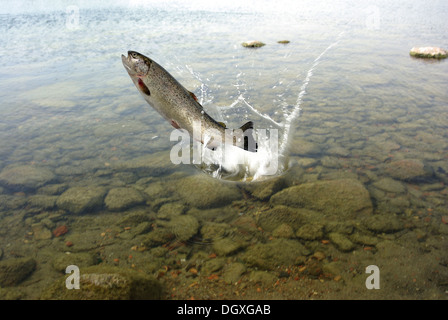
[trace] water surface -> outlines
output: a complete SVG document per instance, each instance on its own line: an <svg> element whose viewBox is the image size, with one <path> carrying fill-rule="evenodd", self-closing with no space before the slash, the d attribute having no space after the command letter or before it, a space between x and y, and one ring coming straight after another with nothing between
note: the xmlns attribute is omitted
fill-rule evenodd
<svg viewBox="0 0 448 320"><path fill-rule="evenodd" d="M157 278L165 289L163 298L227 299L232 298L279 299L338 298L392 299L399 298L445 299L448 280L447 259L447 105L448 61L411 59L408 51L414 46L448 46L447 5L444 1L359 2L346 0L329 3L318 1L253 2L212 5L207 2L117 2L112 5L77 3L68 8L62 1L51 5L27 1L4 8L0 16L0 175L0 264L30 256L37 263L29 275L0 291L3 298L39 299L42 291L64 275L63 263L77 264L86 253L93 258L86 265L111 265L123 270L134 269ZM169 159L171 126L146 104L132 84L119 58L129 50L138 51L156 60L197 96L209 114L235 128L251 119L258 128L279 129L280 144L288 133L288 146L282 149L285 172L262 183L234 183L212 178L193 165L173 165ZM381 289L367 290L365 267L376 264L381 272ZM66 193L75 188L92 197L92 207ZM241 42L255 39L267 44L260 49L242 48ZM51 232L64 224L69 232L58 236ZM276 42L285 39L291 42L285 45Z"/></svg>

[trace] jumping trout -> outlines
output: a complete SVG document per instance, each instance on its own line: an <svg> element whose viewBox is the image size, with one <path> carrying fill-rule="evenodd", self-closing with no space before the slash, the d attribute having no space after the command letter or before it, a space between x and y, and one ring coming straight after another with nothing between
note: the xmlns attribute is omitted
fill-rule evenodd
<svg viewBox="0 0 448 320"><path fill-rule="evenodd" d="M229 142L245 150L256 152L257 145L253 137L253 123L250 121L245 124L238 130L227 130L224 124L216 121L206 113L202 106L198 102L194 94L186 89L160 65L151 59L135 51L128 51L128 57L122 55L122 62L133 82L146 101L176 129L186 129L192 136L194 125L200 124L201 132L200 143L205 143L208 148L213 149L222 144Z"/></svg>

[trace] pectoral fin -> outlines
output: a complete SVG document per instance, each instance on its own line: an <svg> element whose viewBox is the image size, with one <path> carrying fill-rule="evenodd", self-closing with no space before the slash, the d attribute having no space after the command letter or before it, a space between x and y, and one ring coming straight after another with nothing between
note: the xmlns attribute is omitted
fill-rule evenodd
<svg viewBox="0 0 448 320"><path fill-rule="evenodd" d="M198 102L198 99L197 98L193 92L189 91L189 93L193 99L197 102Z"/></svg>

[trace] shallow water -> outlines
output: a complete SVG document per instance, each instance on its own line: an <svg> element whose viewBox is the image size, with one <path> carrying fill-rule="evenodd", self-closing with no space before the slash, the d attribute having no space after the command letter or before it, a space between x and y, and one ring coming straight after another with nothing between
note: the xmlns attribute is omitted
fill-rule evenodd
<svg viewBox="0 0 448 320"><path fill-rule="evenodd" d="M0 263L16 263L22 257L31 257L36 264L14 282L0 282L0 296L5 299L63 298L67 289L52 291L47 288L64 276L64 264L80 264L81 275L90 265L115 266L123 270L133 269L157 278L164 289L162 298L228 299L232 298L279 299L390 299L401 298L446 299L448 276L447 142L448 62L412 59L408 51L414 46L447 46L447 4L441 0L425 5L417 1L383 2L338 1L329 7L326 3L293 1L213 5L201 1L141 4L137 1L123 1L111 6L80 3L68 8L62 2L50 8L40 3L13 5L0 15L1 44L0 99ZM209 114L233 128L252 120L257 128L278 129L284 172L258 183L235 183L212 178L193 165L172 165L169 152L176 142L168 140L173 129L139 96L122 65L120 56L133 49L151 57L173 74L187 88L194 92ZM376 264L381 272L381 289L367 289L365 267ZM267 43L259 49L242 48L241 42L254 39ZM69 231L61 235L51 233L64 224ZM276 41L291 40L286 46Z"/></svg>

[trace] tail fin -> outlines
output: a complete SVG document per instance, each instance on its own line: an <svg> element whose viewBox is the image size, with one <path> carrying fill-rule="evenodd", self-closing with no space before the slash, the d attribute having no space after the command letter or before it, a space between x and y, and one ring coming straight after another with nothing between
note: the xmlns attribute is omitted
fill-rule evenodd
<svg viewBox="0 0 448 320"><path fill-rule="evenodd" d="M252 152L257 152L258 146L258 145L254 138L253 133L253 123L254 122L250 121L240 127L240 128L243 132L244 142L244 150Z"/></svg>

